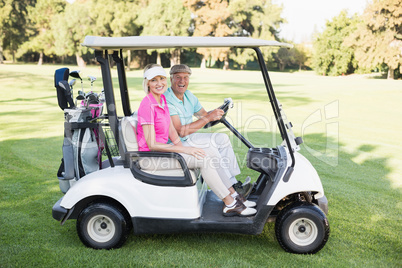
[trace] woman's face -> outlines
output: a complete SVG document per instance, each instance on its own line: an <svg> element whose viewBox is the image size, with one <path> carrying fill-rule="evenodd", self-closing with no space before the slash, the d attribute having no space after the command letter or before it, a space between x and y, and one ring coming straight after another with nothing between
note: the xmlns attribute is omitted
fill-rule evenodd
<svg viewBox="0 0 402 268"><path fill-rule="evenodd" d="M162 95L167 89L167 81L166 77L162 76L156 76L148 81L148 85L149 89L150 92L156 95Z"/></svg>

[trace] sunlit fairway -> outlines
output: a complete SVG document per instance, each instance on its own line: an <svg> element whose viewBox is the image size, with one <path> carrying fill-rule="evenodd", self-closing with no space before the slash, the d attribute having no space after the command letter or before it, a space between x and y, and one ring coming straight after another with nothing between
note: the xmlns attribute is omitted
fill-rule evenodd
<svg viewBox="0 0 402 268"><path fill-rule="evenodd" d="M402 247L401 237L402 223L402 142L400 137L402 132L402 81L370 79L359 76L333 77L317 76L311 72L283 73L271 72L271 78L276 94L294 128L295 134L304 138L301 151L313 164L321 177L329 205L330 238L325 247L315 256L302 256L285 253L275 239L273 223L268 223L262 234L257 236L222 234L131 235L121 250L99 251L85 248L78 238L73 219L62 226L52 218L51 207L61 196L56 175L60 163L63 132L63 112L58 108L53 78L55 69L65 66L0 65L0 267L29 266L51 267L60 266L154 266L158 267L177 266L225 267L229 266L258 267L400 267ZM235 105L228 115L229 121L253 144L260 147L277 146L281 142L260 73L256 71L225 71L214 69L202 70L194 67L190 87L207 110L218 107L228 96L234 100ZM132 111L136 109L144 95L141 87L142 70L127 72ZM255 173L248 170L244 163L246 147L231 134L233 144L242 168L241 180L249 174L256 180ZM86 75L96 76L94 91L100 92L102 88L100 68L88 67L81 71L86 92L91 87ZM229 133L221 124L211 130ZM73 93L81 87L78 80ZM116 78L113 85L119 86Z"/></svg>

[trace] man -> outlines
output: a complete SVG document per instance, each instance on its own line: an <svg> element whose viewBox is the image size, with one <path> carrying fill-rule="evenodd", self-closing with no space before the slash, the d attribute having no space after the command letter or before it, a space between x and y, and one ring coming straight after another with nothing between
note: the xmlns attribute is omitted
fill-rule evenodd
<svg viewBox="0 0 402 268"><path fill-rule="evenodd" d="M207 123L218 120L223 116L224 111L220 109L216 109L208 112L201 105L197 97L188 90L189 81L192 70L186 65L180 64L172 66L170 72L171 86L164 94L166 98L168 105L172 122L182 141L183 145L201 148L214 148L221 157L220 162L220 176L225 179L229 179L232 184L234 189L240 194L247 197L253 189L253 184L250 183L249 176L243 184L234 177L240 174L240 170L232 147L228 135L221 133L195 133L200 129L204 127ZM193 115L198 119L193 122Z"/></svg>

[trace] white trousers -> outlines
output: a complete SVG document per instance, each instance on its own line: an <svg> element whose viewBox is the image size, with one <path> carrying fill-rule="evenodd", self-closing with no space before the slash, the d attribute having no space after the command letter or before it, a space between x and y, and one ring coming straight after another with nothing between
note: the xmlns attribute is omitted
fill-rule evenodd
<svg viewBox="0 0 402 268"><path fill-rule="evenodd" d="M240 169L228 135L224 133L194 133L189 135L187 140L183 142L183 146L189 146L203 149L207 149L211 150L211 154L219 158L215 160L218 164L216 169L222 181L227 188L229 188L238 181L235 176L240 174Z"/></svg>

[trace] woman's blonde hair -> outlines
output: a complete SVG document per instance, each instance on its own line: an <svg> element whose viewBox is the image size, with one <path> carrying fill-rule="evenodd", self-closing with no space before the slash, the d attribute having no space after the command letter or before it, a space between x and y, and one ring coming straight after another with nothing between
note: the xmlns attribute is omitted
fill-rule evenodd
<svg viewBox="0 0 402 268"><path fill-rule="evenodd" d="M146 78L144 78L143 83L143 89L147 96L149 93L149 88L148 84L149 80ZM162 69L162 66L158 64L150 64L146 65L144 69L144 73L148 70L155 67L161 67Z"/></svg>

